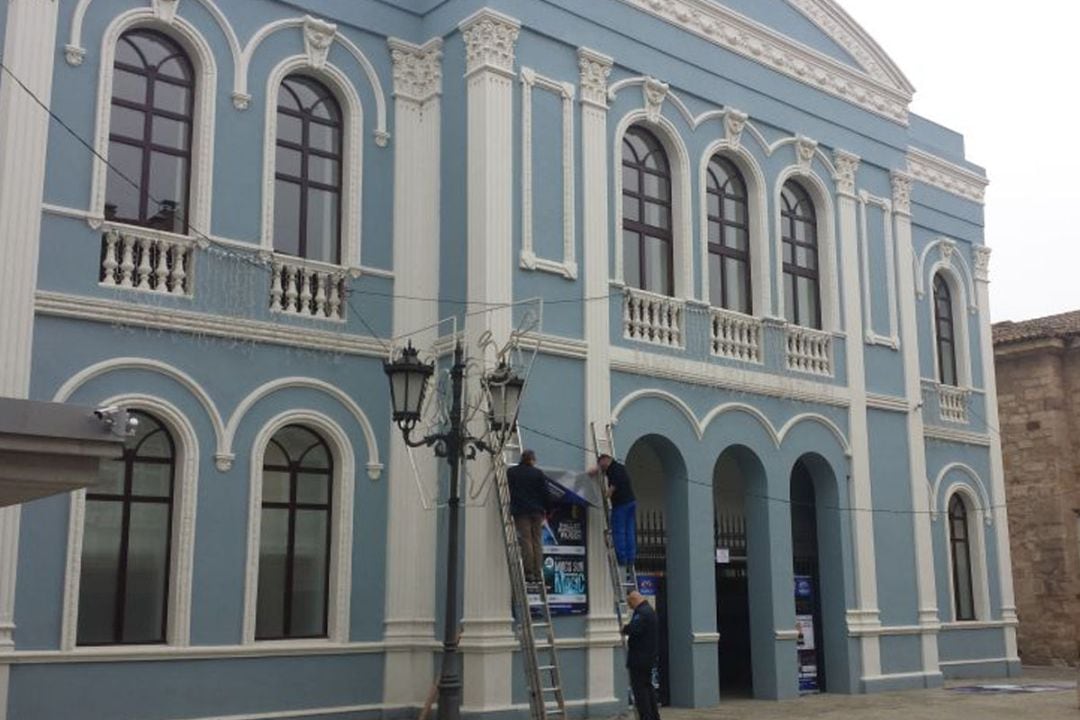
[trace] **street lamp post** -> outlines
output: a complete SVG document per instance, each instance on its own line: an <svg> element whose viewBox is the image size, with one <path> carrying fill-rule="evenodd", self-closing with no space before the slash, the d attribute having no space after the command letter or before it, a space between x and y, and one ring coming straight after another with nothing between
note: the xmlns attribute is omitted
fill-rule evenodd
<svg viewBox="0 0 1080 720"><path fill-rule="evenodd" d="M423 363L410 343L396 360L383 363L390 383L393 419L402 432L404 441L410 447L433 446L436 456L447 459L450 470L447 567L444 624L443 656L439 683L438 720L459 720L462 689L461 661L457 628L458 609L459 517L460 509L459 474L462 460L475 458L478 450L494 452L494 448L482 439L471 436L463 421L463 396L466 365L462 343L455 344L453 365L450 370L452 398L447 432L427 435L415 440L410 436L422 414L424 397L428 382L434 371L434 363ZM489 422L493 430L504 437L512 426L523 384L504 363L500 363L499 368L484 380L485 389L492 394Z"/></svg>

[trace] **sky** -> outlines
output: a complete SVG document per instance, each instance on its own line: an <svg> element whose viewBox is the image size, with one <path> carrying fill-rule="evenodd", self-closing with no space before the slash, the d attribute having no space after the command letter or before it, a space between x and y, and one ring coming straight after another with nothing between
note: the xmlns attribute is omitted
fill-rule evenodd
<svg viewBox="0 0 1080 720"><path fill-rule="evenodd" d="M879 0L839 0L840 4L875 38L917 89L911 111L965 135L967 159L986 168L990 182L986 198L986 242L993 250L990 267L992 320L996 321L1025 319L1080 309L1080 122L1080 3L1075 0L1028 0L1020 5L992 0L907 0L898 3Z"/></svg>

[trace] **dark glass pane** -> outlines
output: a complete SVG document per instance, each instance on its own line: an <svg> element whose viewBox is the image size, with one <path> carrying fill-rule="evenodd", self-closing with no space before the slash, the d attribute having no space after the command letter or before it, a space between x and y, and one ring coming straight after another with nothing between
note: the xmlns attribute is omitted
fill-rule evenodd
<svg viewBox="0 0 1080 720"><path fill-rule="evenodd" d="M644 194L649 197L665 201L670 203L670 188L669 183L666 179L650 173L644 174Z"/></svg>
<svg viewBox="0 0 1080 720"><path fill-rule="evenodd" d="M99 466L99 482L86 490L90 493L113 494L118 495L124 493L125 470L126 466L124 460L103 460Z"/></svg>
<svg viewBox="0 0 1080 720"><path fill-rule="evenodd" d="M114 635L122 525L122 502L96 501L88 499L86 503L79 591L79 602L77 640L79 644L111 643L115 641Z"/></svg>
<svg viewBox="0 0 1080 720"><path fill-rule="evenodd" d="M147 81L145 77L119 69L114 69L112 94L113 98L118 98L145 105Z"/></svg>
<svg viewBox="0 0 1080 720"><path fill-rule="evenodd" d="M281 446L289 458L290 462L298 462L308 449L319 441L319 437L305 427L298 425L288 425L275 433L273 440Z"/></svg>
<svg viewBox="0 0 1080 720"><path fill-rule="evenodd" d="M782 242L783 252L783 262L789 264L793 264L794 260L794 247L792 243L788 242Z"/></svg>
<svg viewBox="0 0 1080 720"><path fill-rule="evenodd" d="M623 158L624 162L635 164L641 163L650 150L645 142L632 128L624 137L623 150Z"/></svg>
<svg viewBox="0 0 1080 720"><path fill-rule="evenodd" d="M812 270L817 270L817 253L813 248L809 248L805 246L796 246L795 264L800 267Z"/></svg>
<svg viewBox="0 0 1080 720"><path fill-rule="evenodd" d="M303 139L302 134L303 123L301 119L284 113L279 113L277 119L277 139L283 141L294 143L298 145L302 144ZM289 96L288 92L281 92L282 99Z"/></svg>
<svg viewBox="0 0 1080 720"><path fill-rule="evenodd" d="M174 56L161 64L158 69L158 74L162 76L181 81L190 81L190 74L186 61L182 58L178 56Z"/></svg>
<svg viewBox="0 0 1080 720"><path fill-rule="evenodd" d="M274 212L274 250L291 255L299 255L300 192L300 185L282 180L276 180L275 185Z"/></svg>
<svg viewBox="0 0 1080 720"><path fill-rule="evenodd" d="M954 555L955 592L957 609L957 620L969 620L974 619L973 596L971 578L971 569L968 544L964 542L953 543Z"/></svg>
<svg viewBox="0 0 1080 720"><path fill-rule="evenodd" d="M191 111L190 107L191 95L189 88L160 80L154 84L154 108L188 116Z"/></svg>
<svg viewBox="0 0 1080 720"><path fill-rule="evenodd" d="M307 78L299 76L292 76L284 79L284 84L291 89L296 96L301 109L310 110L314 104L318 102L322 93L315 89L319 87L317 83Z"/></svg>
<svg viewBox="0 0 1080 720"><path fill-rule="evenodd" d="M311 123L309 127L309 144L311 148L340 156L341 131L337 128L318 123Z"/></svg>
<svg viewBox="0 0 1080 720"><path fill-rule="evenodd" d="M290 474L286 471L263 470L263 485L262 502L275 502L286 503L290 501Z"/></svg>
<svg viewBox="0 0 1080 720"><path fill-rule="evenodd" d="M163 153L153 152L151 156L149 186L148 214L147 223L150 227L176 232L183 231L183 216L186 211L186 203L188 172L188 162L186 158Z"/></svg>
<svg viewBox="0 0 1080 720"><path fill-rule="evenodd" d="M154 116L152 126L153 143L170 148L187 151L189 143L190 128L189 123L159 116Z"/></svg>
<svg viewBox="0 0 1080 720"><path fill-rule="evenodd" d="M667 174L668 170L668 165L664 151L658 145L652 147L648 155L646 156L644 164L646 168L659 172Z"/></svg>
<svg viewBox="0 0 1080 720"><path fill-rule="evenodd" d="M671 244L657 237L645 236L645 260L646 264L644 270L645 289L652 292L669 295L673 293L670 287L671 253Z"/></svg>
<svg viewBox="0 0 1080 720"><path fill-rule="evenodd" d="M276 173L290 176L300 178L302 171L302 155L299 151L280 146L276 146L275 167Z"/></svg>
<svg viewBox="0 0 1080 720"><path fill-rule="evenodd" d="M722 226L719 222L709 221L708 224L708 242L711 244L721 244L721 236Z"/></svg>
<svg viewBox="0 0 1080 720"><path fill-rule="evenodd" d="M798 324L810 327L818 328L818 296L817 283L808 278L798 277L797 282L799 313Z"/></svg>
<svg viewBox="0 0 1080 720"><path fill-rule="evenodd" d="M327 565L328 554L327 535L329 516L326 511L297 510L295 522L295 537L291 636L315 636L325 634Z"/></svg>
<svg viewBox="0 0 1080 720"><path fill-rule="evenodd" d="M118 135L138 141L142 141L144 137L146 116L143 112L120 106L115 104L111 106L109 132L114 135Z"/></svg>
<svg viewBox="0 0 1080 720"><path fill-rule="evenodd" d="M316 189L309 189L307 200L307 241L306 258L329 263L338 263L338 222L339 214L337 193Z"/></svg>
<svg viewBox="0 0 1080 720"><path fill-rule="evenodd" d="M637 193L640 190L639 185L639 175L638 171L632 168L628 168L624 166L622 169L622 179L624 191Z"/></svg>
<svg viewBox="0 0 1080 720"><path fill-rule="evenodd" d="M644 223L653 227L664 229L670 229L670 218L669 211L667 207L649 202L644 203L645 214Z"/></svg>
<svg viewBox="0 0 1080 720"><path fill-rule="evenodd" d="M302 109L297 98L294 90L289 80L283 82L279 95L278 102L278 107L295 111L299 111Z"/></svg>
<svg viewBox="0 0 1080 720"><path fill-rule="evenodd" d="M326 473L299 473L297 481L297 502L304 504L328 504L330 499L330 475Z"/></svg>
<svg viewBox="0 0 1080 720"><path fill-rule="evenodd" d="M288 540L288 527L289 511L285 509L262 509L261 514L256 621L256 636L260 638L279 638L285 636L285 593Z"/></svg>
<svg viewBox="0 0 1080 720"><path fill-rule="evenodd" d="M140 218L140 195L138 186L142 176L142 160L143 154L140 148L117 142L110 142L108 159L110 167L108 173L106 195L106 205L115 207L113 218L137 222Z"/></svg>
<svg viewBox="0 0 1080 720"><path fill-rule="evenodd" d="M115 62L142 68L144 64L142 57L135 49L132 40L132 36L128 34L121 37L116 47L116 51Z"/></svg>
<svg viewBox="0 0 1080 720"><path fill-rule="evenodd" d="M729 198L725 198L724 203L724 218L729 221L739 224L745 224L746 220L745 205L740 201Z"/></svg>
<svg viewBox="0 0 1080 720"><path fill-rule="evenodd" d="M745 263L732 258L724 258L726 283L724 308L743 313L749 313L749 289L746 282Z"/></svg>
<svg viewBox="0 0 1080 720"><path fill-rule="evenodd" d="M154 462L135 462L132 467L132 494L143 496L164 498L171 496L172 480L172 463Z"/></svg>
<svg viewBox="0 0 1080 720"><path fill-rule="evenodd" d="M155 33L135 31L131 34L132 40L144 57L148 67L155 68L165 59L175 53L175 47L163 37Z"/></svg>
<svg viewBox="0 0 1080 720"><path fill-rule="evenodd" d="M308 179L312 181L324 184L337 186L338 184L340 166L337 161L319 156L309 155L308 175Z"/></svg>
<svg viewBox="0 0 1080 720"><path fill-rule="evenodd" d="M745 229L729 226L725 226L725 240L724 244L729 247L742 251L747 250L747 235Z"/></svg>
<svg viewBox="0 0 1080 720"><path fill-rule="evenodd" d="M721 199L719 196L712 193L707 193L707 212L710 217L720 217L721 205Z"/></svg>
<svg viewBox="0 0 1080 720"><path fill-rule="evenodd" d="M640 237L637 233L623 230L623 270L624 280L628 286L636 288L643 287L641 275L640 258Z"/></svg>
<svg viewBox="0 0 1080 720"><path fill-rule="evenodd" d="M172 444L167 432L155 423L152 419L143 416L139 418L139 430L147 429L145 433L140 437L135 438L137 456L145 458L158 458L167 459L172 457Z"/></svg>
<svg viewBox="0 0 1080 720"><path fill-rule="evenodd" d="M721 268L722 256L716 253L708 253L709 286L710 304L715 307L723 307L723 291L721 275Z"/></svg>
<svg viewBox="0 0 1080 720"><path fill-rule="evenodd" d="M955 352L952 343L940 343L939 347L940 383L953 386L957 385Z"/></svg>
<svg viewBox="0 0 1080 720"><path fill-rule="evenodd" d="M795 276L786 272L784 274L784 310L785 318L789 323L798 324L796 314Z"/></svg>
<svg viewBox="0 0 1080 720"><path fill-rule="evenodd" d="M266 448L264 456L264 466L283 466L288 465L289 460L283 451L276 442L269 442Z"/></svg>
<svg viewBox="0 0 1080 720"><path fill-rule="evenodd" d="M339 114L336 103L331 96L326 95L323 100L316 103L311 109L311 113L313 117L332 122L337 122L339 119Z"/></svg>
<svg viewBox="0 0 1080 720"><path fill-rule="evenodd" d="M623 218L631 221L638 222L641 220L641 201L630 197L623 197Z"/></svg>
<svg viewBox="0 0 1080 720"><path fill-rule="evenodd" d="M304 454L302 461L302 467L310 469L326 469L330 467L330 456L326 445L320 442L309 448Z"/></svg>
<svg viewBox="0 0 1080 720"><path fill-rule="evenodd" d="M162 642L169 560L168 555L170 505L158 503L132 503L130 511L129 545L127 561L126 601L124 611L124 642Z"/></svg>

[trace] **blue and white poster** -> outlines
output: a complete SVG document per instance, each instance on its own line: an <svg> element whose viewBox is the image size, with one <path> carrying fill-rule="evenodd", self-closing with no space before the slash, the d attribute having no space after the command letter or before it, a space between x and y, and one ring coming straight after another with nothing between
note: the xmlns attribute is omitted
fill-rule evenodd
<svg viewBox="0 0 1080 720"><path fill-rule="evenodd" d="M587 530L586 516L587 506L578 504L559 504L549 513L543 529L542 539L544 556L543 571L550 610L553 615L569 615L586 614L588 610L587 557L586 552Z"/></svg>

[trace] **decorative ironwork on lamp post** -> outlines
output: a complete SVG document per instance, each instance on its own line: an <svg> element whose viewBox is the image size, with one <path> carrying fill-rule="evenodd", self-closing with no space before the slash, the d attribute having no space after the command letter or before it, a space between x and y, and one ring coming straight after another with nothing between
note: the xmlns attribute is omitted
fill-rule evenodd
<svg viewBox="0 0 1080 720"><path fill-rule="evenodd" d="M459 489L461 460L476 458L477 451L497 452L514 427L524 383L505 362L500 362L496 370L483 378L482 384L489 397L488 423L498 442L494 444L470 434L463 419L463 392L467 365L460 340L455 346L451 370L451 406L446 431L414 439L412 433L421 418L427 385L435 370L434 362L424 363L410 342L396 360L384 362L384 369L390 384L393 419L400 429L405 443L410 447L430 446L437 456L447 460L450 472L447 569L442 666L439 683L438 720L459 720L462 690L461 659L458 640L458 606L459 518L461 501Z"/></svg>

